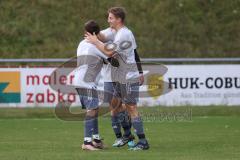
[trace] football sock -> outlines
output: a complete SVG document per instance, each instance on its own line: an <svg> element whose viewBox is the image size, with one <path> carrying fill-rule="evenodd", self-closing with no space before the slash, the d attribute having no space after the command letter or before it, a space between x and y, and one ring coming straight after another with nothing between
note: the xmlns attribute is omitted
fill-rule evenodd
<svg viewBox="0 0 240 160"><path fill-rule="evenodd" d="M131 126L127 111L123 111L121 112L120 112L117 114L118 118L119 122L120 120L121 125L124 130L124 136L125 136L127 137L131 135Z"/></svg>
<svg viewBox="0 0 240 160"><path fill-rule="evenodd" d="M118 121L118 116L112 115L111 117L112 127L114 132L116 136L116 138L121 138L122 136L121 130L121 126L119 120Z"/></svg>
<svg viewBox="0 0 240 160"><path fill-rule="evenodd" d="M98 121L98 117L95 117L93 120L93 130L92 134L94 135L98 135L99 134Z"/></svg>
<svg viewBox="0 0 240 160"><path fill-rule="evenodd" d="M132 121L133 128L134 128L139 139L139 141L145 142L146 141L144 132L143 128L143 124L140 116L133 118Z"/></svg>
<svg viewBox="0 0 240 160"><path fill-rule="evenodd" d="M84 126L84 137L92 137L92 134L94 133L92 133L94 129L94 121L95 117L87 116L85 117Z"/></svg>

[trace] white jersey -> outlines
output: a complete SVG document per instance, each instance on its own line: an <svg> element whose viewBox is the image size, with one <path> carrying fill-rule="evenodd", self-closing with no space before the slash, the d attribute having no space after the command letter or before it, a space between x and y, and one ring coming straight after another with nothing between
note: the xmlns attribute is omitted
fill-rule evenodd
<svg viewBox="0 0 240 160"><path fill-rule="evenodd" d="M128 64L131 63L136 63L135 59L135 55L134 50L135 49L137 48L136 44L135 39L132 32L126 27L125 26L120 29L119 30L116 35L113 42L114 43L117 45L117 50L116 50L119 54L126 55L126 61ZM130 44L131 46L125 49L122 48L124 48L124 44L123 43L126 42L130 42Z"/></svg>
<svg viewBox="0 0 240 160"><path fill-rule="evenodd" d="M128 71L124 78L123 77L119 77L119 74L121 74L121 72L125 72L124 70L129 70L126 68L126 64L136 64L135 57L134 49L138 48L137 47L135 39L133 34L128 28L124 26L116 32L110 28L108 28L102 31L101 33L103 33L107 39L108 40L112 40L110 39L114 37L113 44L114 42L117 46L117 47L116 51L119 53L119 57L118 59L120 63L119 69L118 70L118 74L114 75L114 81L112 78L111 70L114 68L109 65L104 65L104 70L103 72L104 76L104 80L105 82L118 81L119 79L123 80L124 79L130 79L139 77L139 73L137 69L137 66L134 65L128 66L133 70L129 72ZM127 43L123 43L126 42L131 45L129 47L125 49L123 45ZM113 73L116 73L115 69ZM123 65L125 67L123 70Z"/></svg>
<svg viewBox="0 0 240 160"><path fill-rule="evenodd" d="M100 73L103 63L102 58L106 59L108 57L98 50L95 45L92 44L87 42L88 41L84 40L80 42L80 43L77 50L78 62L78 69L77 67L74 71L75 78L74 79L74 85L77 87L91 88L95 87L95 89L98 82ZM82 64L84 65L79 65L79 63Z"/></svg>
<svg viewBox="0 0 240 160"><path fill-rule="evenodd" d="M114 72L114 74L116 75L112 76L115 80L113 81L119 81L120 83L137 82L139 81L138 76L139 78L139 73L137 67L136 61L135 58L135 54L134 49L138 48L137 47L136 44L135 39L132 32L126 27L125 26L118 30L118 31L116 35L113 44L114 42L117 46L116 52L118 53L118 59L120 64L117 72Z"/></svg>
<svg viewBox="0 0 240 160"><path fill-rule="evenodd" d="M107 28L101 31L100 33L104 35L105 36L105 40L108 42L113 42L116 34L116 31L113 29L109 27L110 28Z"/></svg>
<svg viewBox="0 0 240 160"><path fill-rule="evenodd" d="M102 73L101 73L104 80L104 82L112 82L111 74L111 70L115 67L110 66L112 65L108 63L108 64L103 65ZM116 34L116 31L113 29L109 27L109 28L102 30L101 33L105 36L106 40L106 42L113 42Z"/></svg>

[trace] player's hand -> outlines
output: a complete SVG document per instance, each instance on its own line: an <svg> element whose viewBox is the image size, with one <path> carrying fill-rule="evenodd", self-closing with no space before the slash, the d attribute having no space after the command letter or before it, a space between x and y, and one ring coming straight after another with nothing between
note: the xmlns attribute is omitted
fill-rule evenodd
<svg viewBox="0 0 240 160"><path fill-rule="evenodd" d="M98 39L96 35L95 34L94 32L93 35L90 33L88 32L86 33L84 38L89 42L93 44L96 44L98 41Z"/></svg>
<svg viewBox="0 0 240 160"><path fill-rule="evenodd" d="M140 86L143 85L144 81L144 77L143 73L141 73L139 78L140 84L139 82Z"/></svg>

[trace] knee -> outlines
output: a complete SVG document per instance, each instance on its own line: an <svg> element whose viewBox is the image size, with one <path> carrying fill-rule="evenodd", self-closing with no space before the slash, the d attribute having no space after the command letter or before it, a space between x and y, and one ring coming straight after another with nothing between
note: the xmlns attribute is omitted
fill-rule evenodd
<svg viewBox="0 0 240 160"><path fill-rule="evenodd" d="M116 115L121 112L126 111L126 107L123 103L122 105L118 105L120 106L114 109L111 109L111 114L112 116ZM110 108L112 108L111 106Z"/></svg>
<svg viewBox="0 0 240 160"><path fill-rule="evenodd" d="M111 116L115 116L116 114L117 113L113 110L110 111L111 115Z"/></svg>
<svg viewBox="0 0 240 160"><path fill-rule="evenodd" d="M98 110L98 108L96 109L87 110L87 111L86 115L90 117L97 117L98 115L99 108Z"/></svg>
<svg viewBox="0 0 240 160"><path fill-rule="evenodd" d="M122 104L121 101L119 99L115 98L112 100L112 104L111 102L109 106L111 113L111 115L115 115L116 114L120 111L122 107L121 108Z"/></svg>
<svg viewBox="0 0 240 160"><path fill-rule="evenodd" d="M136 112L136 107L134 106L128 106L127 109L129 113L133 113Z"/></svg>
<svg viewBox="0 0 240 160"><path fill-rule="evenodd" d="M121 100L122 99L117 98L113 98L110 103L110 105L112 109L113 111L113 109L117 109L122 105Z"/></svg>
<svg viewBox="0 0 240 160"><path fill-rule="evenodd" d="M138 116L138 112L136 106L127 106L127 110L130 116L133 117L137 117Z"/></svg>

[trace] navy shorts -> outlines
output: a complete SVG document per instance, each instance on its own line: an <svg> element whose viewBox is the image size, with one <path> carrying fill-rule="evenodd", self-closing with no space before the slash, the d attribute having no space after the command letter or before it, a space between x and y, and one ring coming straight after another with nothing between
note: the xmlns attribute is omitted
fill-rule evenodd
<svg viewBox="0 0 240 160"><path fill-rule="evenodd" d="M111 103L111 101L113 97L116 84L116 82L104 82L104 102L107 103Z"/></svg>
<svg viewBox="0 0 240 160"><path fill-rule="evenodd" d="M90 110L98 108L99 101L98 96L97 90L93 88L93 89L80 88L76 88L77 91L79 96L80 102L82 106L82 109L85 109Z"/></svg>
<svg viewBox="0 0 240 160"><path fill-rule="evenodd" d="M137 83L131 83L123 84L116 82L116 84L114 90L114 97L121 98L122 102L122 103L132 105L136 105L139 99L139 85L138 81Z"/></svg>

